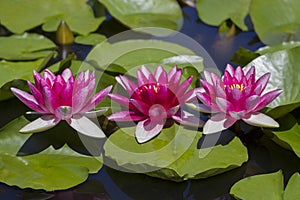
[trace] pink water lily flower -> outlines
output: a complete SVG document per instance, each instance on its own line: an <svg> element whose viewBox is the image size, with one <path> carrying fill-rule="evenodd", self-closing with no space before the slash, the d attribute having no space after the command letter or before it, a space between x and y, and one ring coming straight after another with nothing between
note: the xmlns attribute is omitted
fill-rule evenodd
<svg viewBox="0 0 300 200"><path fill-rule="evenodd" d="M117 82L125 89L129 96L129 98L123 96L119 94L109 94L108 96L128 110L117 112L109 116L109 120L122 121L138 121L135 133L136 138L139 143L143 143L148 141L160 133L160 132L164 126L166 119L173 119L183 124L195 123L199 123L199 118L196 119L191 115L186 112L180 110L179 107L185 103L193 101L196 97L196 90L194 89L188 90L192 80L192 76L181 83L180 82L182 75L182 70L175 66L167 73L161 66L157 67L155 72L153 75L148 68L142 66L137 72L138 86L133 82L124 76L120 76L116 77Z"/></svg>
<svg viewBox="0 0 300 200"><path fill-rule="evenodd" d="M233 125L238 120L242 120L250 125L264 127L279 127L278 123L270 117L258 111L265 107L279 95L283 91L280 89L276 89L263 94L270 77L270 73L266 73L257 80L255 80L255 67L253 66L247 71L238 66L235 70L231 65L227 65L222 80L216 73L204 71L204 80L201 80L202 86L201 92L197 94L199 99L206 107L210 109L213 114L211 118L205 123L203 130L203 134L209 134L221 131L226 129Z"/></svg>
<svg viewBox="0 0 300 200"><path fill-rule="evenodd" d="M105 136L101 129L88 118L87 116L102 114L106 111L106 109L94 111L89 111L92 109L104 98L105 98L113 86L110 86L99 92L93 96L92 95L95 85L95 74L88 71L82 72L78 75L77 79L75 80L71 70L67 68L61 73L63 74L57 76L47 69L44 72L44 76L41 76L38 72L34 71L34 75L35 85L28 81L28 85L30 89L31 94L16 88L11 88L11 90L23 103L36 112L42 114L41 117L33 121L21 129L20 132L25 133L33 133L47 130L58 124L61 120L65 120L71 127L81 133L91 137L102 138Z"/></svg>

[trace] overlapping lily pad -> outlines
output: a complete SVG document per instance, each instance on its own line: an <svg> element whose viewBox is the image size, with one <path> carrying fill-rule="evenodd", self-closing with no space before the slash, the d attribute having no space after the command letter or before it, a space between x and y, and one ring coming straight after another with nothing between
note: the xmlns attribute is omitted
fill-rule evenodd
<svg viewBox="0 0 300 200"><path fill-rule="evenodd" d="M276 129L264 129L264 133L265 132L278 144L290 150L294 151L297 156L300 157L300 127L296 119L290 114L288 114L278 120L280 124L280 128Z"/></svg>
<svg viewBox="0 0 300 200"><path fill-rule="evenodd" d="M294 200L299 198L300 193L299 189L300 185L300 178L299 173L293 174L289 181L284 192L283 178L282 171L277 172L268 174L258 175L250 177L243 179L238 182L234 184L230 191L230 193L236 198L243 200L269 199L276 200Z"/></svg>
<svg viewBox="0 0 300 200"><path fill-rule="evenodd" d="M193 179L204 178L218 174L240 166L248 159L247 150L239 140L240 139L235 138L228 144L224 146L220 145L208 148L198 149L197 144L202 135L201 132L190 130L174 124L172 127L163 129L161 133L154 139L146 143L142 144L137 143L134 134L135 127L122 128L111 135L104 145L105 152L105 156L117 163L112 165L112 167L121 170L143 173L147 173L148 175L175 181L180 181L188 179Z"/></svg>
<svg viewBox="0 0 300 200"><path fill-rule="evenodd" d="M37 34L33 33L25 33L21 35L14 35L7 37L0 37L0 59L13 60L31 60L40 58L45 57L52 53L56 47L56 45L50 40L42 35Z"/></svg>
<svg viewBox="0 0 300 200"><path fill-rule="evenodd" d="M45 132L38 135L24 134L18 133L18 130L29 122L22 117L16 119L4 127L0 129L0 181L5 183L23 188L43 189L49 191L65 189L72 187L86 180L89 173L96 173L101 168L102 164L99 157L86 156L76 152L66 145L65 145L58 149L54 149L53 146L46 148L51 142L51 140L44 138L42 134L46 134ZM34 151L36 151L44 145L46 149L36 154ZM59 133L66 135L66 131L62 131ZM55 137L56 141L60 141L60 137ZM72 136L76 138L76 133ZM59 128L55 130L59 132Z"/></svg>
<svg viewBox="0 0 300 200"><path fill-rule="evenodd" d="M33 70L38 70L41 64L43 63L44 59L37 59L39 60L24 62L18 62L0 61L0 100L4 100L13 97L13 96L10 90L10 87L14 87L23 88L27 86L26 80L33 81Z"/></svg>
<svg viewBox="0 0 300 200"><path fill-rule="evenodd" d="M87 61L99 68L106 69L110 65L116 65L121 66L128 71L132 70L137 67L140 67L141 65L150 66L162 64L167 65L174 65L175 63L179 63L179 67L188 66L194 66L200 73L203 69L203 59L195 54L193 51L185 47L173 43L157 40L127 40L111 44L107 42L104 42L96 46L87 57ZM112 72L118 72L118 68L114 69L113 67L109 69Z"/></svg>
<svg viewBox="0 0 300 200"><path fill-rule="evenodd" d="M250 15L254 25L254 28L260 39L262 41L266 44L271 45L278 44L285 41L289 41L293 40L295 41L300 40L300 25L299 23L300 13L298 9L300 6L300 1L296 0L283 1L281 0L263 0L265 1L257 0L252 0L250 8Z"/></svg>
<svg viewBox="0 0 300 200"><path fill-rule="evenodd" d="M205 23L216 26L220 25L223 22L228 19L231 19L237 26L243 30L247 30L247 26L246 26L244 21L246 16L247 16L251 0L240 0L236 1L226 0L202 0L200 1L196 1L196 6L200 19L204 21Z"/></svg>
<svg viewBox="0 0 300 200"><path fill-rule="evenodd" d="M283 90L282 94L267 106L271 108L271 110L269 110L269 114L276 118L280 117L288 113L292 110L300 106L300 102L299 83L299 73L294 73L299 70L300 66L300 56L299 58L300 51L300 47L296 47L291 49L268 53L257 58L248 64L247 67L256 66L256 73L257 77L259 77L266 73L271 73L271 77L267 86L266 90L270 90L275 88L279 88Z"/></svg>
<svg viewBox="0 0 300 200"><path fill-rule="evenodd" d="M25 31L33 28L43 24L43 30L48 31L55 31L62 20L66 21L72 31L84 35L96 30L100 24L105 18L105 16L103 16L95 19L92 8L88 5L86 0L75 0L77 1L69 0L60 1L54 0L43 1L37 0L24 0L20 1L16 0L4 0L0 2L0 20L2 25L3 25L11 31L15 33L21 33Z"/></svg>
<svg viewBox="0 0 300 200"><path fill-rule="evenodd" d="M182 24L182 12L180 7L176 0L166 0L162 1L150 0L138 0L140 1L132 0L97 0L100 2L106 7L112 16L113 16L122 23L131 28L151 27L155 27L166 28L174 30L179 30Z"/></svg>

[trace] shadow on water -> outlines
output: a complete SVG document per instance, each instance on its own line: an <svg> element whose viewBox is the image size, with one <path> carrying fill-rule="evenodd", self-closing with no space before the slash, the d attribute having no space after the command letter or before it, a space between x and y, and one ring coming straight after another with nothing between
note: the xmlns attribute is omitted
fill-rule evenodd
<svg viewBox="0 0 300 200"><path fill-rule="evenodd" d="M41 152L51 146L55 149L59 149L66 144L72 149L77 152L84 155L93 156L100 156L104 150L102 149L105 139L101 139L91 138L83 135L79 136L77 132L68 125L65 121L61 121L57 126L53 128L43 132L37 133L32 134L22 146L17 154L19 156L23 156L35 154ZM93 147L97 147L92 150L87 148L87 144ZM82 141L88 141L84 145Z"/></svg>

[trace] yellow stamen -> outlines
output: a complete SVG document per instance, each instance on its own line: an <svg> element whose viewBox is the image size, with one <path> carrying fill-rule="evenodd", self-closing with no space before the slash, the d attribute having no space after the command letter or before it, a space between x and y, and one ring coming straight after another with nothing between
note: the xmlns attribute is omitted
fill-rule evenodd
<svg viewBox="0 0 300 200"><path fill-rule="evenodd" d="M233 84L229 86L231 88L229 89L233 89L232 90L236 88L240 90L241 91L243 91L245 88L246 87L242 84ZM225 85L225 87L226 87L226 86Z"/></svg>

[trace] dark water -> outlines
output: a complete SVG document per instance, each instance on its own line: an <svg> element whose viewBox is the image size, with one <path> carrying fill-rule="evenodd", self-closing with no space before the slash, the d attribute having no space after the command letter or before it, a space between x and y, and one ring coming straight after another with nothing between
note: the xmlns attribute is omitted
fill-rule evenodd
<svg viewBox="0 0 300 200"><path fill-rule="evenodd" d="M292 174L300 169L300 159L296 157L294 153L283 149L264 137L258 141L255 137L246 137L245 141L249 154L249 161L241 167L213 177L201 180L192 180L179 183L157 179L141 174L131 174L118 171L105 166L97 174L91 175L85 183L65 191L59 191L46 193L42 191L36 191L29 189L22 190L16 187L11 187L4 184L0 184L0 199L46 199L61 200L68 199L75 200L85 199L98 200L113 199L117 200L138 199L146 200L159 199L214 200L212 199L221 200L232 199L229 194L230 187L237 181L244 177L256 174L272 172L283 169L286 181ZM232 55L240 46L251 50L255 50L264 45L258 41L256 34L252 31L240 33L229 39L218 34L218 29L198 22L198 17L194 8L184 8L185 20L181 32L197 40L208 52L221 71L229 63ZM109 35L126 29L113 21L115 20L110 20L99 30L107 33ZM83 60L91 48L86 46L78 45L73 45L71 50L77 54L78 58ZM20 113L24 112L24 107L12 99L11 104L18 106ZM3 113L6 103L0 103L0 112ZM13 119L15 117L13 113L7 120ZM1 126L7 121L1 120ZM106 31L107 27L112 27Z"/></svg>

